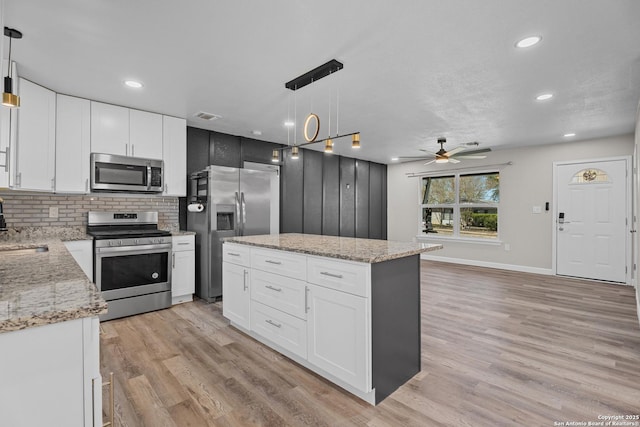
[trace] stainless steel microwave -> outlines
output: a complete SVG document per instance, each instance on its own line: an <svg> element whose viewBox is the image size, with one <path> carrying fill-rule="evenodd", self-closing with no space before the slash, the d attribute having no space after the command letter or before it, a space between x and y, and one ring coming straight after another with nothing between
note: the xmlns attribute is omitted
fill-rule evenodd
<svg viewBox="0 0 640 427"><path fill-rule="evenodd" d="M120 192L132 192L159 193L163 191L163 185L164 181L163 172L163 160L139 158L99 153L91 153L91 191Z"/></svg>

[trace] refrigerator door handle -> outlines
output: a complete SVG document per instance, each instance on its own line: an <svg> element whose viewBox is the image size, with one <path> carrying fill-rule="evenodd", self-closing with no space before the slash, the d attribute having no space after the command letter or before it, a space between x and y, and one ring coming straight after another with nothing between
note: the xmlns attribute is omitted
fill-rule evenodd
<svg viewBox="0 0 640 427"><path fill-rule="evenodd" d="M242 217L242 234L243 236L245 232L246 216L246 204L244 194L244 192L241 192L241 197Z"/></svg>
<svg viewBox="0 0 640 427"><path fill-rule="evenodd" d="M242 235L241 230L241 219L240 217L241 213L240 202L239 193L235 191L236 212L236 235Z"/></svg>

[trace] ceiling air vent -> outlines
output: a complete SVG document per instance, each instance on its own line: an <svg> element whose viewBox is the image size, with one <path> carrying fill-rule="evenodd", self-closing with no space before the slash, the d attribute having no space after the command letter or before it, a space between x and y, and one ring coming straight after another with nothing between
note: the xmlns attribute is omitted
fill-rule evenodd
<svg viewBox="0 0 640 427"><path fill-rule="evenodd" d="M211 113L201 111L197 113L194 116L204 120L212 121L222 118L220 117L222 116Z"/></svg>

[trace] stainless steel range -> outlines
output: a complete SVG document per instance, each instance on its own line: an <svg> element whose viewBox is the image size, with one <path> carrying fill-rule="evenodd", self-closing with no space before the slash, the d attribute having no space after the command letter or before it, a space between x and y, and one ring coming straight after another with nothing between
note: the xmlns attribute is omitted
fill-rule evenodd
<svg viewBox="0 0 640 427"><path fill-rule="evenodd" d="M158 212L88 212L88 220L87 233L94 237L94 281L108 304L108 313L100 316L100 320L108 320L165 308L171 306L171 260L172 256L170 232L158 229Z"/></svg>

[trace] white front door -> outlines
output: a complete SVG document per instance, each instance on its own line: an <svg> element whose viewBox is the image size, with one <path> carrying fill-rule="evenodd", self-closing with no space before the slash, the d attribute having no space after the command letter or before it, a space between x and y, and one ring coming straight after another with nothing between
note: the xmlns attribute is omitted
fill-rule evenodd
<svg viewBox="0 0 640 427"><path fill-rule="evenodd" d="M556 274L561 275L617 282L626 282L627 248L627 216L628 212L627 191L627 159L601 161L557 165L556 176L557 205Z"/></svg>

